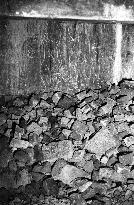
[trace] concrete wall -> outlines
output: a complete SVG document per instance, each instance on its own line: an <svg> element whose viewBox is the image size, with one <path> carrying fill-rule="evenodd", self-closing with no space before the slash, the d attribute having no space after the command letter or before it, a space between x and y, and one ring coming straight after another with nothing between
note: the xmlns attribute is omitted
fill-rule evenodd
<svg viewBox="0 0 134 205"><path fill-rule="evenodd" d="M23 94L43 90L47 91L52 90L60 90L68 92L74 92L87 87L101 87L110 82L117 84L122 78L130 78L134 79L134 73L133 69L134 61L134 37L133 33L134 27L134 1L116 0L73 0L43 0L39 1L35 0L1 0L0 3L0 95L5 94Z"/></svg>
<svg viewBox="0 0 134 205"><path fill-rule="evenodd" d="M113 80L113 65L115 57L115 25L102 23L98 24L89 22L82 22L74 20L73 21L55 20L31 19L14 19L4 18L0 20L0 94L17 94L43 90L60 90L70 92L77 91L86 87L100 87Z"/></svg>

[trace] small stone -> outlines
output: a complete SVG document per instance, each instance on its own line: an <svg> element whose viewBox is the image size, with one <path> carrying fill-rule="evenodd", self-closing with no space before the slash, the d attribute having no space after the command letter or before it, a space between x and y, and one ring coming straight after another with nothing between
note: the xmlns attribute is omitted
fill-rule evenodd
<svg viewBox="0 0 134 205"><path fill-rule="evenodd" d="M65 95L62 95L59 101L58 102L57 106L62 108L65 109L69 109L69 107L73 106L75 103L75 101L73 97L69 97Z"/></svg>
<svg viewBox="0 0 134 205"><path fill-rule="evenodd" d="M88 174L82 170L77 168L74 166L69 165L65 165L61 170L60 174L57 174L57 176L54 176L55 181L56 180L60 180L64 183L69 185L72 186L73 180L75 180L77 178L83 177L87 177L88 179L89 175L90 174Z"/></svg>
<svg viewBox="0 0 134 205"><path fill-rule="evenodd" d="M36 110L34 109L35 110L31 110L29 113L30 120L35 120L36 118Z"/></svg>
<svg viewBox="0 0 134 205"><path fill-rule="evenodd" d="M30 106L35 107L39 104L39 100L38 96L34 95L30 98L29 104Z"/></svg>
<svg viewBox="0 0 134 205"><path fill-rule="evenodd" d="M57 105L57 104L61 97L61 93L58 92L56 93L52 96L52 100L55 105Z"/></svg>
<svg viewBox="0 0 134 205"><path fill-rule="evenodd" d="M117 146L116 148L112 148L106 151L106 156L109 158L113 155L115 158L118 152Z"/></svg>
<svg viewBox="0 0 134 205"><path fill-rule="evenodd" d="M103 114L105 114L109 113L109 115L112 111L113 106L117 103L112 99L111 98L107 98L107 104L101 107L101 108L103 112Z"/></svg>
<svg viewBox="0 0 134 205"><path fill-rule="evenodd" d="M70 110L65 110L64 112L64 116L67 118L71 119L74 118L72 119L77 118L71 114Z"/></svg>
<svg viewBox="0 0 134 205"><path fill-rule="evenodd" d="M31 172L32 178L34 181L38 182L42 180L44 176L44 174L36 172Z"/></svg>
<svg viewBox="0 0 134 205"><path fill-rule="evenodd" d="M48 196L52 195L53 196L58 196L59 190L59 188L57 182L52 178L51 178L44 180L43 183L44 194Z"/></svg>
<svg viewBox="0 0 134 205"><path fill-rule="evenodd" d="M27 127L27 131L30 133L31 132L37 133L35 134L40 135L42 133L42 129L37 123L33 122Z"/></svg>
<svg viewBox="0 0 134 205"><path fill-rule="evenodd" d="M7 118L7 116L3 113L1 113L0 116L0 126L6 122Z"/></svg>
<svg viewBox="0 0 134 205"><path fill-rule="evenodd" d="M40 107L44 109L50 108L52 106L44 100L42 99L40 103Z"/></svg>
<svg viewBox="0 0 134 205"><path fill-rule="evenodd" d="M110 168L100 168L99 171L99 179L102 180L104 178L108 179L106 178L111 178L112 174L113 175L114 172L115 171Z"/></svg>
<svg viewBox="0 0 134 205"><path fill-rule="evenodd" d="M81 135L75 131L72 131L70 135L70 139L71 138L77 141L81 141Z"/></svg>
<svg viewBox="0 0 134 205"><path fill-rule="evenodd" d="M72 131L67 129L63 129L62 131L63 135L64 135L68 138L70 135Z"/></svg>
<svg viewBox="0 0 134 205"><path fill-rule="evenodd" d="M8 119L7 121L8 129L11 129L12 127L12 120Z"/></svg>
<svg viewBox="0 0 134 205"><path fill-rule="evenodd" d="M69 130L74 122L74 119L71 119L69 123L68 121L67 128L68 126Z"/></svg>
<svg viewBox="0 0 134 205"><path fill-rule="evenodd" d="M109 123L109 118L105 119L100 120L100 124L105 127L107 127L107 126Z"/></svg>
<svg viewBox="0 0 134 205"><path fill-rule="evenodd" d="M17 165L15 161L16 160L11 160L11 162L10 160L8 165L11 172L13 171L16 172L17 170Z"/></svg>
<svg viewBox="0 0 134 205"><path fill-rule="evenodd" d="M14 152L14 158L17 162L19 164L20 163L24 165L25 167L25 164L29 161L29 157L27 153L23 150L18 150Z"/></svg>
<svg viewBox="0 0 134 205"><path fill-rule="evenodd" d="M73 130L77 133L81 135L82 138L88 129L88 126L83 122L81 122L77 120L76 120L73 125L72 127L72 131Z"/></svg>
<svg viewBox="0 0 134 205"><path fill-rule="evenodd" d="M26 121L28 121L30 117L28 112L27 114L23 115L23 119Z"/></svg>
<svg viewBox="0 0 134 205"><path fill-rule="evenodd" d="M20 186L26 186L26 185L31 183L31 176L28 172L28 170L24 169L19 172L19 177L17 181L15 189L16 188L18 188Z"/></svg>
<svg viewBox="0 0 134 205"><path fill-rule="evenodd" d="M75 151L74 152L72 158L69 160L72 162L79 162L83 160L85 152L85 150L77 150Z"/></svg>
<svg viewBox="0 0 134 205"><path fill-rule="evenodd" d="M108 160L108 157L107 156L103 156L101 159L101 163L106 164L107 164Z"/></svg>
<svg viewBox="0 0 134 205"><path fill-rule="evenodd" d="M83 199L81 195L77 193L74 193L70 195L70 198L71 204L84 205L86 205L87 204L85 200Z"/></svg>
<svg viewBox="0 0 134 205"><path fill-rule="evenodd" d="M95 153L97 158L100 159L100 158L104 153L105 155L105 152L111 148L115 147L117 146L117 142L113 136L108 130L109 129L104 129L102 128L101 130L97 132L95 136L89 140L85 146L85 150L86 148L87 150L92 152Z"/></svg>
<svg viewBox="0 0 134 205"><path fill-rule="evenodd" d="M93 171L94 167L93 161L91 159L90 161L86 161L83 167L83 168L87 173L91 173Z"/></svg>
<svg viewBox="0 0 134 205"><path fill-rule="evenodd" d="M41 96L40 98L46 100L48 97L48 93L46 92L44 92Z"/></svg>
<svg viewBox="0 0 134 205"><path fill-rule="evenodd" d="M19 126L22 128L26 128L27 124L25 119L22 117L19 119Z"/></svg>
<svg viewBox="0 0 134 205"><path fill-rule="evenodd" d="M48 161L52 162L53 160L53 162L57 160L58 158L62 158L66 160L68 160L72 158L73 152L73 146L71 141L67 140L62 140L64 141L56 142L49 143L49 145L45 146L47 145L43 145L42 148L42 150L44 158L44 161Z"/></svg>
<svg viewBox="0 0 134 205"><path fill-rule="evenodd" d="M32 144L26 141L18 139L12 139L11 144L10 142L10 146L14 152L16 149L21 149L21 148L25 149L31 146L32 146Z"/></svg>
<svg viewBox="0 0 134 205"><path fill-rule="evenodd" d="M47 175L51 174L51 166L50 162L45 162L41 165L35 165L33 169L33 172L37 172L41 173L45 175Z"/></svg>
<svg viewBox="0 0 134 205"><path fill-rule="evenodd" d="M79 187L79 191L82 192L86 191L92 184L94 182L88 181L90 182L87 182L81 186Z"/></svg>
<svg viewBox="0 0 134 205"><path fill-rule="evenodd" d="M113 156L112 157L111 156L107 162L107 166L111 166L117 162L118 161L117 157Z"/></svg>
<svg viewBox="0 0 134 205"><path fill-rule="evenodd" d="M91 107L87 104L85 105L83 105L85 106L81 108L81 111L85 114L86 114L91 111Z"/></svg>
<svg viewBox="0 0 134 205"><path fill-rule="evenodd" d="M129 165L132 164L133 160L133 153L128 153L130 154L127 154L119 156L119 162L125 166L125 165Z"/></svg>
<svg viewBox="0 0 134 205"><path fill-rule="evenodd" d="M78 121L83 121L88 119L86 118L88 118L86 114L82 113L82 110L79 108L77 108L76 111L76 117Z"/></svg>
<svg viewBox="0 0 134 205"><path fill-rule="evenodd" d="M134 144L134 136L130 135L132 136L129 136L122 140L124 141L126 146L128 147Z"/></svg>
<svg viewBox="0 0 134 205"><path fill-rule="evenodd" d="M87 95L86 91L81 91L81 92L76 95L76 97L79 98L77 99L81 101L82 100L87 97Z"/></svg>
<svg viewBox="0 0 134 205"><path fill-rule="evenodd" d="M114 117L115 121L124 122L126 121L125 116L125 114L117 114L119 115L114 115Z"/></svg>
<svg viewBox="0 0 134 205"><path fill-rule="evenodd" d="M68 122L70 121L70 119L65 117L62 117L61 120L61 126L67 126Z"/></svg>
<svg viewBox="0 0 134 205"><path fill-rule="evenodd" d="M0 167L5 168L8 166L8 162L12 159L12 152L10 150L6 149L4 149L0 154Z"/></svg>
<svg viewBox="0 0 134 205"><path fill-rule="evenodd" d="M35 156L34 149L30 147L28 147L25 151L27 152L29 160L28 165L31 165L35 163L36 161Z"/></svg>

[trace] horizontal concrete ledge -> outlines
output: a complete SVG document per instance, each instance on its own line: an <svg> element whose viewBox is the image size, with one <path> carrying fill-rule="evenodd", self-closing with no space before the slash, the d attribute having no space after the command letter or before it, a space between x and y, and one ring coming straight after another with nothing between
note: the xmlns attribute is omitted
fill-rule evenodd
<svg viewBox="0 0 134 205"><path fill-rule="evenodd" d="M17 0L11 0L13 1L5 0L7 1L2 0L0 4L0 16L31 18L36 18L55 19L80 20L99 21L104 22L102 21L109 22L118 22L129 23L133 24L134 22L134 4L132 0L130 4L131 5L126 5L125 3L119 4L114 3L115 0L111 3L110 4L108 0L93 0L95 1L89 0L60 0L62 1L56 0L39 0L41 1L34 0L28 1L30 0ZM124 1L122 0L122 2L126 2Z"/></svg>

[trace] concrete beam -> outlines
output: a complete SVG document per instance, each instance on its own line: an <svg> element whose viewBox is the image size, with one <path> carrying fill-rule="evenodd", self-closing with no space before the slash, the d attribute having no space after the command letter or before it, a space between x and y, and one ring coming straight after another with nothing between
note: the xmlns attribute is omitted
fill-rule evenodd
<svg viewBox="0 0 134 205"><path fill-rule="evenodd" d="M133 0L129 1L130 0L111 0L113 1L105 0L72 0L40 0L41 1L33 0L2 0L0 4L0 15L3 16L24 17L29 17L33 18L36 17L40 18L63 19L72 19L100 21L119 22L134 23L134 4Z"/></svg>

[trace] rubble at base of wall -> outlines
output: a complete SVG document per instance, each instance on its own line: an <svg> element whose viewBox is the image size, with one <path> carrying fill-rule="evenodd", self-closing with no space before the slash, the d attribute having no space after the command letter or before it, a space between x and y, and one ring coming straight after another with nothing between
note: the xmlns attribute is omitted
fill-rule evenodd
<svg viewBox="0 0 134 205"><path fill-rule="evenodd" d="M86 89L72 95L59 92L43 93L33 93L28 96L19 96L15 97L9 96L5 96L2 100L0 106L0 204L18 205L23 204L69 205L73 204L82 205L104 205L124 204L122 205L134 204L134 136L134 81L126 80L122 80L118 85L110 84L106 87L102 89Z"/></svg>

